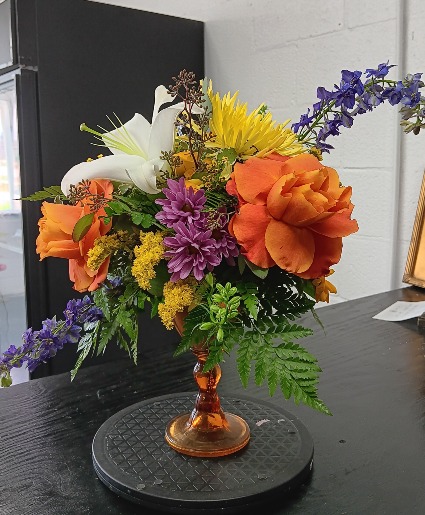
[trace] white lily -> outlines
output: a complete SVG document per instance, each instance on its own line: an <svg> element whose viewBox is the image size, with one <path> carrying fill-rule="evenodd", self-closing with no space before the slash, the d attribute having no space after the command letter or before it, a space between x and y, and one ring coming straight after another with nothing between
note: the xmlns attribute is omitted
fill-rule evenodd
<svg viewBox="0 0 425 515"><path fill-rule="evenodd" d="M65 175L61 183L61 188L64 194L69 195L70 185L75 185L83 180L98 179L107 179L127 183L133 183L144 192L153 194L159 192L156 183L157 176L166 167L166 162L160 158L161 151L171 151L173 147L176 118L183 108L183 103L173 105L159 112L161 106L172 101L174 97L170 95L164 86L158 86L155 91L155 101L151 124L141 115L136 113L131 120L112 131L101 134L83 125L81 129L93 133L103 140L104 145L109 148L113 155L78 164L71 168Z"/></svg>

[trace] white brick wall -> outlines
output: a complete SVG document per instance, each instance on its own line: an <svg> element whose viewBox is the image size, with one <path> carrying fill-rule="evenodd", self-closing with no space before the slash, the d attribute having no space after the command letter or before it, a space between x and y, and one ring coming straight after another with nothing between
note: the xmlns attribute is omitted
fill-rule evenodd
<svg viewBox="0 0 425 515"><path fill-rule="evenodd" d="M239 90L241 98L253 108L262 102L267 103L278 122L291 117L294 121L315 101L315 89L320 85L330 88L339 80L341 68L364 70L387 60L397 62L397 20L400 3L396 0L320 0L300 0L296 2L285 0L102 0L109 3L187 18L196 19L206 22L206 72L220 92ZM338 288L337 302L391 289L395 285L400 286L410 239L425 162L425 133L418 136L401 134L401 176L399 192L396 179L397 107L380 106L377 110L356 119L354 126L332 141L335 148L324 162L338 169L344 183L353 185L354 213L360 224L360 232L345 239L343 256L332 278ZM405 72L425 72L425 0L401 0L405 10L405 39L402 45L405 57ZM391 76L395 78L404 70L394 68ZM398 218L394 219L398 200ZM393 272L393 258L397 262Z"/></svg>

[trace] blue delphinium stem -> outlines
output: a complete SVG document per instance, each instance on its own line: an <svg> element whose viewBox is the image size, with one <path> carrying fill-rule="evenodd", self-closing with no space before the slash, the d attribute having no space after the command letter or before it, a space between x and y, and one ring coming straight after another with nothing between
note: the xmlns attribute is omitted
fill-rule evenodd
<svg viewBox="0 0 425 515"><path fill-rule="evenodd" d="M97 323L103 316L102 311L92 303L89 297L85 295L84 299L70 300L67 304L64 314L64 319L57 321L55 317L43 321L41 330L35 331L31 328L27 329L22 337L23 343L21 347L10 346L0 357L0 386L9 386L12 382L10 372L12 368L19 368L25 364L30 373L40 364L55 356L58 350L62 349L65 344L78 342L82 330L90 324Z"/></svg>
<svg viewBox="0 0 425 515"><path fill-rule="evenodd" d="M318 102L313 105L313 111L310 116L310 109L302 115L298 123L293 124L292 128L298 135L298 139L309 147L315 147L319 153L328 152L333 148L327 141L328 137L339 135L341 127L349 128L353 125L354 117L372 110L382 103L387 102L393 105L401 104L402 124L405 132L413 132L417 135L421 129L425 128L425 97L421 95L420 90L425 85L421 78L422 74L407 75L401 82L385 78L393 66L388 63L380 63L376 69L367 69L364 73L367 80L362 81L362 72L345 70L341 71L341 80L339 85L335 84L333 90L329 91L322 87L317 88Z"/></svg>

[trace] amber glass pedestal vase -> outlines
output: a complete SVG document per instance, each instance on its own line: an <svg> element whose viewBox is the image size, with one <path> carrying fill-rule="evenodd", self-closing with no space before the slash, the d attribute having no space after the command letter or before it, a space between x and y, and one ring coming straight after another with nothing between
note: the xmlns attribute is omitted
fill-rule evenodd
<svg viewBox="0 0 425 515"><path fill-rule="evenodd" d="M221 376L221 368L217 365L208 372L203 372L204 365L208 355L208 349L202 345L198 345L191 348L197 359L194 369L194 378L199 389L192 412L180 415L171 420L167 426L165 437L167 442L172 448L181 453L198 457L217 457L231 454L243 448L249 442L250 432L248 424L240 417L232 414L223 412L216 389ZM183 317L176 319L176 328L180 335L182 334Z"/></svg>

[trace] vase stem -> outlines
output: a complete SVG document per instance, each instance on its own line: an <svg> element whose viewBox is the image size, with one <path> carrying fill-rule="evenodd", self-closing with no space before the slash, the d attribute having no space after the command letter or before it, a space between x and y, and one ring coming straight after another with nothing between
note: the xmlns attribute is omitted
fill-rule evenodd
<svg viewBox="0 0 425 515"><path fill-rule="evenodd" d="M221 369L219 365L215 365L210 371L203 371L208 354L208 348L200 346L191 349L197 358L193 374L199 390L196 399L194 408L192 412L177 416L168 424L165 437L168 444L174 449L181 453L199 457L216 457L231 454L243 448L249 442L250 432L247 423L241 418L235 415L223 412L217 392L217 386L221 376Z"/></svg>
<svg viewBox="0 0 425 515"><path fill-rule="evenodd" d="M221 369L219 365L215 365L213 369L203 373L204 366L209 353L201 348L193 348L192 351L197 358L193 373L195 381L199 389L196 399L194 408L187 423L188 427L193 426L202 431L210 431L219 430L228 426L225 415L221 407L220 400L217 391L217 386L221 376Z"/></svg>

